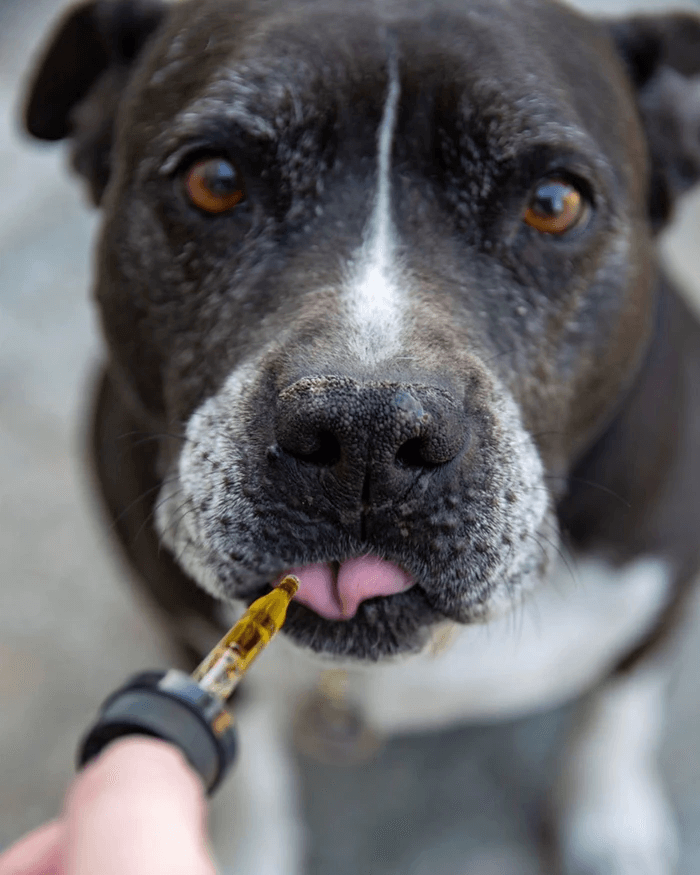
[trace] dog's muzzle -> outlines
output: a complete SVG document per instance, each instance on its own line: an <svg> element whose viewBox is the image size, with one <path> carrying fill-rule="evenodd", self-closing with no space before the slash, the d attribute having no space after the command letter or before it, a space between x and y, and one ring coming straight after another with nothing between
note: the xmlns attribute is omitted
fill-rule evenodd
<svg viewBox="0 0 700 875"><path fill-rule="evenodd" d="M296 462L302 488L312 492L331 480L338 503L357 506L360 515L370 513L401 499L420 475L446 465L468 448L469 433L463 413L449 393L434 387L380 382L361 384L348 378L330 376L300 379L280 393L275 428L278 452ZM296 599L327 619L346 619L355 615L359 604L366 599L398 593L410 588L415 581L404 569L377 556L366 555L337 563L316 563L290 569L302 582Z"/></svg>

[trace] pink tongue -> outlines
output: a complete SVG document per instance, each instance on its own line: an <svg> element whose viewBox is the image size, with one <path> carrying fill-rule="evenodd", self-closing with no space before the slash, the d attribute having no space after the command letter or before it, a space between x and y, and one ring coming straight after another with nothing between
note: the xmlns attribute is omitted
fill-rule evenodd
<svg viewBox="0 0 700 875"><path fill-rule="evenodd" d="M348 560L340 565L336 583L331 563L321 563L288 569L286 573L296 575L301 583L295 599L325 618L336 620L348 619L354 616L360 603L366 599L403 592L415 583L408 573L392 563L373 556L365 556Z"/></svg>

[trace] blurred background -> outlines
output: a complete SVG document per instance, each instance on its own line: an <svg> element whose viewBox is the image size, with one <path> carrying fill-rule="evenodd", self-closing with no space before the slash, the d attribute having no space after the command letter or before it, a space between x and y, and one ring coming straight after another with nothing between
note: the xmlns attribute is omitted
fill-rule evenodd
<svg viewBox="0 0 700 875"><path fill-rule="evenodd" d="M0 0L0 559L3 569L0 587L0 848L57 813L72 770L76 744L104 695L135 670L169 664L174 657L132 590L96 511L83 463L83 420L101 347L90 297L92 249L98 217L87 207L80 182L68 176L63 147L32 143L18 128L23 78L52 22L68 4L58 0ZM299 758L307 815L311 828L310 875L421 875L534 875L543 871L535 847L539 825L537 802L551 752L548 740L569 714L565 708L554 714L497 727L479 727L390 743L373 762L353 771L320 766ZM700 873L700 603L697 599L678 658L662 764L684 839L681 875ZM663 245L669 265L700 309L700 194L687 199ZM580 0L579 7L600 13L677 8L700 9L700 3L625 2L614 0ZM224 803L212 807L214 845L225 846L226 812Z"/></svg>

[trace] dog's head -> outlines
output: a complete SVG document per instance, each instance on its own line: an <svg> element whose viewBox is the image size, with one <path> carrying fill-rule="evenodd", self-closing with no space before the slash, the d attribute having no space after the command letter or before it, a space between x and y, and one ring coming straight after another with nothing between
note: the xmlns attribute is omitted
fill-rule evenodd
<svg viewBox="0 0 700 875"><path fill-rule="evenodd" d="M558 540L555 507L571 462L599 432L642 357L652 320L655 274L651 241L678 196L700 173L700 90L691 77L700 70L700 24L689 16L595 23L546 0L429 0L292 0L198 0L163 6L138 0L97 1L73 10L57 33L35 77L27 117L29 131L44 139L72 138L74 162L104 210L96 289L114 375L154 431L183 434L178 443L163 438L157 525L162 539L200 586L225 599L256 597L286 570L296 570L303 584L287 628L293 637L319 651L374 658L420 647L432 622L447 618L463 622L487 619L542 579Z"/></svg>

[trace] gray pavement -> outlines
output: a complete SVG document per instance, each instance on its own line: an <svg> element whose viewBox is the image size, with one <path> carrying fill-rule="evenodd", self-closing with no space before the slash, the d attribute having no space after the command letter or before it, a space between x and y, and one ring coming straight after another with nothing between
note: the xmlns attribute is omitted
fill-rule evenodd
<svg viewBox="0 0 700 875"><path fill-rule="evenodd" d="M0 8L0 553L4 570L0 590L0 847L56 813L71 773L76 742L104 694L135 669L172 663L173 656L128 584L128 575L115 557L93 501L83 466L83 415L101 346L89 297L91 250L97 219L84 205L80 185L65 172L63 148L32 144L17 131L18 86L38 42L63 2L37 0L5 3ZM372 763L353 771L299 761L312 840L309 875L399 875L492 875L534 875L542 870L535 849L539 825L538 792L559 731L571 717L567 710L499 727L480 727L394 741ZM679 653L662 764L685 839L681 875L700 873L700 644L700 600ZM700 307L700 194L687 202L665 244L672 267ZM600 1L580 4L603 11L664 7L662 3ZM214 838L225 829L226 813L215 809Z"/></svg>

